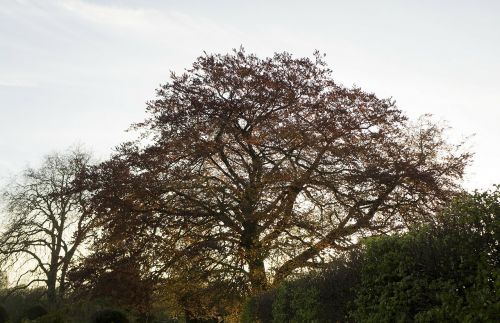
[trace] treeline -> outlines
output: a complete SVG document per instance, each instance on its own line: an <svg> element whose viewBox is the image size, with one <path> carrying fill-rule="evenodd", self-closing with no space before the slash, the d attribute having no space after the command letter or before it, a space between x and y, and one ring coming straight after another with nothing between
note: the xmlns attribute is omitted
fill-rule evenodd
<svg viewBox="0 0 500 323"><path fill-rule="evenodd" d="M500 316L500 192L497 188L494 192L478 193L460 198L438 216L439 221L400 235L385 236L367 239L360 250L348 254L345 258L336 260L328 269L287 282L276 288L247 300L242 315L242 322L271 322L276 323L297 322L497 322Z"/></svg>

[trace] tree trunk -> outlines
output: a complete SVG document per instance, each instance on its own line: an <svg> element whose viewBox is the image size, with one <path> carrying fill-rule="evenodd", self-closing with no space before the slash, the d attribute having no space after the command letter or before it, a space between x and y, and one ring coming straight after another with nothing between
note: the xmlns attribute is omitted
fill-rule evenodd
<svg viewBox="0 0 500 323"><path fill-rule="evenodd" d="M62 299L63 299L65 295L66 289L66 276L68 264L64 263L62 268L61 271L60 279L59 284L59 292L58 290L59 298Z"/></svg>
<svg viewBox="0 0 500 323"><path fill-rule="evenodd" d="M245 257L248 264L250 285L252 294L256 294L267 289L268 285L265 269L262 248L257 231L257 223L253 221L247 221L244 225L244 231L242 237L242 245L245 251Z"/></svg>
<svg viewBox="0 0 500 323"><path fill-rule="evenodd" d="M54 271L54 268L50 268L50 269L47 275L47 298L48 302L50 305L55 304L57 297L56 293L57 277L57 266Z"/></svg>
<svg viewBox="0 0 500 323"><path fill-rule="evenodd" d="M79 242L75 242L75 243L71 249L66 253L63 260L62 259L61 272L59 279L59 299L63 299L65 295L67 285L66 282L66 278L68 270L68 268L78 245L79 245Z"/></svg>
<svg viewBox="0 0 500 323"><path fill-rule="evenodd" d="M59 269L59 255L61 251L62 242L62 231L59 230L53 237L50 263L49 268L47 275L47 299L50 306L54 306L57 301L57 281ZM62 227L63 223L58 226Z"/></svg>
<svg viewBox="0 0 500 323"><path fill-rule="evenodd" d="M252 259L249 263L249 277L251 285L251 290L252 294L257 294L261 292L266 290L268 286L267 278L263 259Z"/></svg>

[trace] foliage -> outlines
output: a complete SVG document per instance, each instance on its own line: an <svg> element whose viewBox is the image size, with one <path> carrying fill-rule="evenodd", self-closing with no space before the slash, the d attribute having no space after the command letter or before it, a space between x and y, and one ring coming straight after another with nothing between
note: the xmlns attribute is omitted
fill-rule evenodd
<svg viewBox="0 0 500 323"><path fill-rule="evenodd" d="M7 323L9 319L9 316L7 311L5 307L1 305L0 306L0 323Z"/></svg>
<svg viewBox="0 0 500 323"><path fill-rule="evenodd" d="M3 304L9 315L11 322L15 323L20 322L23 317L25 316L26 310L35 305L43 304L43 298L46 294L46 290L43 288L36 288L20 289L13 288L9 289L1 290L1 295Z"/></svg>
<svg viewBox="0 0 500 323"><path fill-rule="evenodd" d="M140 256L133 255L127 255L126 251L116 248L111 256L115 259L111 266L107 263L107 259L102 257L103 255L110 256L110 254L96 253L90 255L84 259L81 265L74 268L68 273L71 288L75 291L75 295L82 298L100 299L106 301L113 306L129 308L140 313L145 313L151 308L153 292L154 282L151 278L147 277L148 269L141 266L141 260Z"/></svg>
<svg viewBox="0 0 500 323"><path fill-rule="evenodd" d="M34 321L32 322L35 323L67 323L71 322L67 320L62 314L57 312L52 312L54 313L49 313L38 318Z"/></svg>
<svg viewBox="0 0 500 323"><path fill-rule="evenodd" d="M500 316L500 257L498 248L500 231L500 192L498 188L494 192L478 193L458 199L448 210L444 212L436 225L428 226L401 236L381 237L368 241L362 275L362 283L357 296L353 318L360 322L493 322Z"/></svg>
<svg viewBox="0 0 500 323"><path fill-rule="evenodd" d="M30 320L34 320L39 318L49 313L48 312L43 306L39 305L35 305L27 309L25 313L24 317Z"/></svg>
<svg viewBox="0 0 500 323"><path fill-rule="evenodd" d="M294 323L305 322L317 323L320 322L320 306L321 302L318 287L313 285L300 286L304 288L297 288L298 286L291 287L290 285L285 284L278 289L272 308L273 323L285 323L290 322Z"/></svg>
<svg viewBox="0 0 500 323"><path fill-rule="evenodd" d="M40 317L36 321L51 323L51 321L62 321L66 323L87 323L91 322L93 315L97 312L107 308L113 308L118 309L110 300L106 300L94 298L95 299L74 298L71 293L65 299L61 301L54 307L47 303L46 298L46 292L42 289L28 289L16 290L12 293L3 295L4 299L4 306L9 314L11 323L20 323L26 321L33 322L26 317L27 310L40 305L48 310L48 314ZM165 320L170 317L167 312L163 316L163 308L158 308L154 314L158 317ZM131 313L130 318L140 317L140 313L134 312L133 309L127 309L127 313Z"/></svg>
<svg viewBox="0 0 500 323"><path fill-rule="evenodd" d="M339 258L332 262L329 267L319 272L309 274L300 278L285 283L274 289L250 298L246 302L242 312L241 323L260 322L266 323L275 322L348 322L348 305L355 297L355 291L360 279L361 262L359 252L352 252L345 257Z"/></svg>
<svg viewBox="0 0 500 323"><path fill-rule="evenodd" d="M241 323L245 323L260 322L256 316L257 313L259 312L257 306L255 297L250 297L243 303L242 310L240 316L240 321Z"/></svg>
<svg viewBox="0 0 500 323"><path fill-rule="evenodd" d="M92 322L95 323L128 323L129 321L126 316L126 315L119 311L115 310L101 310L103 311L96 312L93 317Z"/></svg>
<svg viewBox="0 0 500 323"><path fill-rule="evenodd" d="M101 299L75 299L73 295L69 295L71 296L67 298L63 302L59 303L56 310L49 313L50 315L47 319L53 318L56 319L61 319L68 323L88 323L92 321L93 315L97 312L110 307L110 304L105 302Z"/></svg>
<svg viewBox="0 0 500 323"><path fill-rule="evenodd" d="M277 289L272 289L265 292L247 298L243 304L242 309L240 315L240 323L250 323L257 322L264 323L271 322L273 318L273 304L276 297Z"/></svg>

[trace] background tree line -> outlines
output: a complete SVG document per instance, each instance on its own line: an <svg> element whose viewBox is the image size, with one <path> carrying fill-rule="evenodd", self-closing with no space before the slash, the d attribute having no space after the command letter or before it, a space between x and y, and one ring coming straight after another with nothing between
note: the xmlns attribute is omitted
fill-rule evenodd
<svg viewBox="0 0 500 323"><path fill-rule="evenodd" d="M415 122L408 119L392 100L379 98L358 88L347 88L336 83L319 52L312 58L295 58L286 52L262 59L241 49L228 54L205 54L181 75L172 74L170 81L157 89L157 98L147 103L148 119L134 125L138 139L120 145L109 159L99 163L92 162L89 154L76 150L47 157L41 167L27 170L16 183L8 186L4 195L8 220L1 239L0 250L5 269L18 270L16 287L43 286L48 308L61 309L68 300L100 300L131 311L146 320L158 306L168 310L172 317L236 320L245 299L274 290L307 273L328 270L347 261L345 257L359 249L364 238L397 234L438 221L440 212L455 198L464 194L459 182L472 155L445 140L444 129L426 117Z"/></svg>

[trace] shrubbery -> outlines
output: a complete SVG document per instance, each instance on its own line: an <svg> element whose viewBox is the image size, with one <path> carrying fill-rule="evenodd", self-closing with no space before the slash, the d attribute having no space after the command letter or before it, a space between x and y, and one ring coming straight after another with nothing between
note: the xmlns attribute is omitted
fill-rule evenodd
<svg viewBox="0 0 500 323"><path fill-rule="evenodd" d="M65 317L61 314L56 312L52 313L50 313L42 316L35 320L34 323L69 323L70 321L64 318Z"/></svg>
<svg viewBox="0 0 500 323"><path fill-rule="evenodd" d="M285 284L278 289L272 308L273 323L284 323L291 322L295 323L304 322L319 323L321 320L320 301L318 286L295 286L295 288L290 284Z"/></svg>
<svg viewBox="0 0 500 323"><path fill-rule="evenodd" d="M34 320L47 314L48 314L48 311L41 305L34 305L26 310L24 317L30 320Z"/></svg>
<svg viewBox="0 0 500 323"><path fill-rule="evenodd" d="M101 310L103 311L96 312L93 317L92 322L93 323L129 323L129 321L126 316L126 315L119 311L115 310Z"/></svg>
<svg viewBox="0 0 500 323"><path fill-rule="evenodd" d="M8 322L9 318L9 316L7 310L6 311L5 307L0 305L0 323L4 323Z"/></svg>
<svg viewBox="0 0 500 323"><path fill-rule="evenodd" d="M500 316L500 274L499 265L500 191L489 194L476 194L458 201L442 214L438 225L429 226L402 236L382 237L368 241L362 273L362 283L358 291L353 317L359 322L495 322Z"/></svg>
<svg viewBox="0 0 500 323"><path fill-rule="evenodd" d="M415 229L405 234L367 239L360 254L352 254L348 261L339 260L327 271L283 284L276 289L248 300L243 310L242 322L381 322L495 322L500 316L500 253L499 249L500 227L500 190L489 193L477 193L458 200L442 213L434 224Z"/></svg>
<svg viewBox="0 0 500 323"><path fill-rule="evenodd" d="M6 288L1 290L0 291L0 295L3 300L2 305L6 311L8 315L9 319L9 323L16 323L21 322L22 319L26 317L27 310L35 305L40 304L40 300L43 296L45 292L43 288L22 289L16 290L10 290Z"/></svg>
<svg viewBox="0 0 500 323"><path fill-rule="evenodd" d="M328 269L320 273L313 274L293 281L287 282L277 288L247 300L242 312L242 322L246 323L257 322L270 322L274 323L291 322L348 322L348 303L355 298L355 288L359 282L360 272L360 258L358 253L352 253L332 263Z"/></svg>

